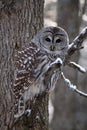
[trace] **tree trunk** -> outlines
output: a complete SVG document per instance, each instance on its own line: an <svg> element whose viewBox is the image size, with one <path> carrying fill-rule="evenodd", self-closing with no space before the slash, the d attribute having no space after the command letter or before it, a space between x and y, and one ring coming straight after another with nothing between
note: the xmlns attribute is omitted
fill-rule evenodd
<svg viewBox="0 0 87 130"><path fill-rule="evenodd" d="M13 114L14 104L14 96L12 90L14 79L15 70L14 63L14 55L15 49L18 49L27 44L28 44L31 39L35 34L43 25L43 14L44 0L19 0L1 0L0 3L0 69L1 67L0 74L0 100L0 130L46 130L48 129L48 96L47 94L39 95L36 99L35 105L32 101L33 107L33 113L31 113L31 118L27 119L27 117L24 117L19 120L18 120L15 122ZM38 117L35 121L35 118L38 113Z"/></svg>
<svg viewBox="0 0 87 130"><path fill-rule="evenodd" d="M55 94L54 109L54 115L53 120L51 126L52 126L52 130L66 130L64 129L70 130L72 129L76 130L76 125L75 121L77 105L77 101L76 94L67 88L64 86L66 86L61 79L59 82L58 80L58 84L55 89L54 96ZM58 25L65 29L67 32L69 36L70 42L78 35L79 31L80 22L79 19L79 0L58 0L57 9L58 14L57 17L57 21ZM67 67L65 67L64 72L67 78L69 78L72 82L73 84L77 84L77 71L71 68ZM78 63L79 57L79 52L75 54L74 54L71 60L76 62L77 63Z"/></svg>
<svg viewBox="0 0 87 130"><path fill-rule="evenodd" d="M57 9L57 14L58 12L57 17L57 21L58 25L65 29L67 32L69 36L70 40L70 42L78 35L80 24L81 21L79 20L81 20L79 16L79 12L80 6L79 0L65 0L67 1L62 0L58 0L57 6L58 4Z"/></svg>

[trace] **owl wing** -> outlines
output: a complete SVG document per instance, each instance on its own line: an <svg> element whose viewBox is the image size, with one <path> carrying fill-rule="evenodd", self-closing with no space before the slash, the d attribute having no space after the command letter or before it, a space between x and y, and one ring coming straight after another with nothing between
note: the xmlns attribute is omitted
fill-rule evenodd
<svg viewBox="0 0 87 130"><path fill-rule="evenodd" d="M36 77L35 72L35 68L37 68L37 64L39 63L39 57L40 53L39 55L40 52L38 48L32 43L31 44L30 42L29 47L27 47L21 50L16 52L15 58L16 72L14 87L14 89L13 90L16 97L18 99L21 97L25 90L26 91L28 89L31 84L33 84L33 82L34 82L36 78L35 75Z"/></svg>

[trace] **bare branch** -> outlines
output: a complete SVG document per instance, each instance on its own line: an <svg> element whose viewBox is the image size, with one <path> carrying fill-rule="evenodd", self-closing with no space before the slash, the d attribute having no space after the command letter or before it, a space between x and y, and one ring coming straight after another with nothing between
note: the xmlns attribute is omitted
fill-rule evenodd
<svg viewBox="0 0 87 130"><path fill-rule="evenodd" d="M83 48L82 43L87 37L87 27L85 27L82 31L73 41L69 46L68 53L68 57L69 57L73 54L74 54L75 51Z"/></svg>
<svg viewBox="0 0 87 130"><path fill-rule="evenodd" d="M85 27L82 31L73 41L69 46L68 51L68 53L65 60L65 66L67 64L69 66L80 71L80 72L85 73L86 72L85 68L84 68L78 64L77 64L74 62L70 62L69 59L71 56L72 55L76 52L74 51L76 51L83 48L82 43L87 37L87 27ZM79 94L85 97L87 97L87 94L77 89L77 86L72 84L70 80L66 78L63 72L61 70L61 75L64 81L69 88Z"/></svg>

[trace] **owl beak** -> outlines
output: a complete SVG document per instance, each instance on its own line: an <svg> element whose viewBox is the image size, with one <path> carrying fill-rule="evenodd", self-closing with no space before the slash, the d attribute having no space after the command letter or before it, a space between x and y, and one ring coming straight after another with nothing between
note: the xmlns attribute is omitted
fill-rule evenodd
<svg viewBox="0 0 87 130"><path fill-rule="evenodd" d="M51 51L54 51L55 50L55 46L53 45L51 45L50 48Z"/></svg>

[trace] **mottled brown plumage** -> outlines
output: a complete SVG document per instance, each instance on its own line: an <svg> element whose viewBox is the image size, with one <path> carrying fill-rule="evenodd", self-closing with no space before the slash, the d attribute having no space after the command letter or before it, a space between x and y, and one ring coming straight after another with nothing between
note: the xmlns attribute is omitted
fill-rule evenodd
<svg viewBox="0 0 87 130"><path fill-rule="evenodd" d="M48 27L40 30L34 37L28 47L26 47L23 49L17 52L15 56L15 62L17 70L16 71L16 75L14 87L14 91L16 104L15 102L16 110L17 113L16 113L15 117L19 117L20 116L24 113L25 109L25 104L27 100L32 100L33 97L37 94L47 91L49 92L50 91L54 88L57 81L59 77L60 72L58 66L54 64L57 58L59 58L64 62L66 54L67 54L68 46L68 38L67 34L62 28L58 27Z"/></svg>

